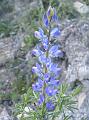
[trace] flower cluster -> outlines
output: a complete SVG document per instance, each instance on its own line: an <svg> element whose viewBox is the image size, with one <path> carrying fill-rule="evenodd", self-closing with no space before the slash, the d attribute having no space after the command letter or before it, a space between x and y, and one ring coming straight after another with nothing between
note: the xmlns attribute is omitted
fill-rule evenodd
<svg viewBox="0 0 89 120"><path fill-rule="evenodd" d="M58 93L58 87L60 83L60 80L59 82L58 78L61 72L61 68L59 68L57 64L53 63L52 58L57 57L62 57L63 55L62 51L60 50L60 46L58 45L54 45L52 46L50 42L51 42L51 39L58 37L60 35L60 31L58 27L57 26L53 28L51 24L56 23L57 23L58 19L56 12L56 10L50 6L45 14L44 13L43 19L43 23L45 27L46 30L45 31L41 28L39 28L39 30L34 33L36 38L40 40L41 44L41 45L35 47L37 48L33 50L32 53L34 55L38 58L38 63L36 63L36 66L33 66L32 71L34 73L38 76L37 81L32 85L33 91L38 93L39 97L39 99L37 103L38 106L42 106L40 105L44 104L46 109L49 111L51 111L55 109L55 105L51 98L55 97ZM46 32L47 34L44 33Z"/></svg>

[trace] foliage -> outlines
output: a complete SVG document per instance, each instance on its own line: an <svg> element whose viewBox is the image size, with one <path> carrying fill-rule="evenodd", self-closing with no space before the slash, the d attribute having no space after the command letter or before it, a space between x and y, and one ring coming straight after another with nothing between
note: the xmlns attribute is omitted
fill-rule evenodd
<svg viewBox="0 0 89 120"><path fill-rule="evenodd" d="M64 18L73 19L79 16L79 13L75 10L73 6L73 2L70 0L50 0L46 2L47 1L43 0L44 6L46 6L50 4L56 8L58 13L58 15L60 18L61 19L66 19Z"/></svg>
<svg viewBox="0 0 89 120"><path fill-rule="evenodd" d="M3 102L6 101L7 101L7 104L9 104L8 101L13 101L17 99L18 98L18 94L17 94L16 90L12 89L15 88L11 86L13 85L9 84L7 85L9 86L5 85L5 83L1 81L0 84L0 104L2 102L2 104L5 104ZM8 91L4 90L7 86ZM9 91L9 89L10 89L10 90Z"/></svg>
<svg viewBox="0 0 89 120"><path fill-rule="evenodd" d="M14 8L13 4L10 4L8 0L0 0L0 16L4 15L4 14L12 12L14 9Z"/></svg>
<svg viewBox="0 0 89 120"><path fill-rule="evenodd" d="M26 94L25 93L22 97L22 100L16 106L17 110L17 116L22 120L55 120L55 118L61 116L63 120L67 120L71 118L72 116L66 113L68 111L73 112L76 108L75 109L76 100L73 98L81 91L81 87L74 89L74 91L69 91L69 85L60 82L59 77L61 73L61 68L58 68L58 65L54 63L52 59L56 57L60 57L61 58L63 57L63 53L60 48L61 48L60 45L53 45L51 44L51 40L59 36L60 35L60 31L58 27L57 26L58 16L57 18L56 10L50 6L48 9L48 10L43 16L43 22L45 30L45 32L42 28L38 28L40 29L34 33L35 37L40 40L41 44L37 45L35 49L32 52L33 55L37 57L39 62L34 66L32 68L32 74L36 73L34 74L37 76L37 80L33 82L32 87L30 87ZM55 26L53 26L54 24L52 23L55 23ZM46 32L46 36L45 34Z"/></svg>
<svg viewBox="0 0 89 120"><path fill-rule="evenodd" d="M51 119L52 117L52 120L54 120L54 118L61 116L62 118L62 120L71 120L69 119L73 117L71 113L73 113L74 110L78 110L77 109L75 106L77 101L76 102L75 95L79 94L80 90L81 92L81 87L78 87L72 91L69 91L69 85L64 83L60 85L59 88L60 94L58 94L57 99L58 97L57 101L58 99L57 104L57 106L54 112L52 111L51 110L48 114L47 112L47 116ZM15 116L16 116L21 120L37 120L37 117L38 116L40 116L42 111L42 109L37 109L36 114L33 110L33 108L37 107L35 106L35 102L34 101L38 99L38 97L32 90L32 88L29 88L26 94L23 95L20 102L17 104L16 104L15 108L16 108L15 112ZM68 111L70 111L70 115L68 115ZM40 119L38 119L38 120L42 120Z"/></svg>
<svg viewBox="0 0 89 120"><path fill-rule="evenodd" d="M63 0L65 1L59 0L60 3L58 11L59 15L60 18L65 19L63 18L73 19L79 16L79 13L74 9L72 1L68 0L69 1ZM60 11L61 11L61 12L60 13Z"/></svg>
<svg viewBox="0 0 89 120"><path fill-rule="evenodd" d="M25 87L27 86L26 79L26 71L24 71L25 62L24 64L23 59L21 59L21 56L17 56L19 57L15 57L15 59L9 62L11 63L8 63L7 68L9 67L11 70L12 71L13 71L16 77L14 81L12 83L13 92L16 92L17 96L22 94L25 93L27 88Z"/></svg>
<svg viewBox="0 0 89 120"><path fill-rule="evenodd" d="M41 7L37 8L30 10L30 13L29 11L25 17L24 16L23 23L25 23L25 28L26 30L29 34L30 35L26 37L24 41L26 45L25 49L26 48L28 48L26 49L31 48L34 46L38 43L38 40L36 39L34 39L34 33L33 35L34 30L38 28L40 21L41 23L42 12L43 14L43 9L44 8Z"/></svg>
<svg viewBox="0 0 89 120"><path fill-rule="evenodd" d="M0 22L0 34L3 33L6 35L4 36L8 36L8 35L11 31L11 29L8 23Z"/></svg>
<svg viewBox="0 0 89 120"><path fill-rule="evenodd" d="M89 5L89 0L82 0L88 5Z"/></svg>
<svg viewBox="0 0 89 120"><path fill-rule="evenodd" d="M12 32L15 32L15 35L18 29L18 26L16 24L12 24L8 21L0 21L0 35L3 34L3 38L5 36L6 37L10 36L11 31Z"/></svg>

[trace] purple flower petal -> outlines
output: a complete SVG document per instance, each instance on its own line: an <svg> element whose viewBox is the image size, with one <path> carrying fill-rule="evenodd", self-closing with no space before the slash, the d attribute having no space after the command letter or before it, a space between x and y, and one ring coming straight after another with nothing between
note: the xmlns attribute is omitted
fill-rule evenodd
<svg viewBox="0 0 89 120"><path fill-rule="evenodd" d="M63 56L63 52L60 50L58 50L58 52L57 50L53 56L62 58Z"/></svg>
<svg viewBox="0 0 89 120"><path fill-rule="evenodd" d="M42 40L42 43L45 50L49 49L48 48L48 38L46 38Z"/></svg>
<svg viewBox="0 0 89 120"><path fill-rule="evenodd" d="M37 68L38 67L33 66L32 69L33 74L34 73L38 73L39 72Z"/></svg>
<svg viewBox="0 0 89 120"><path fill-rule="evenodd" d="M49 73L45 73L44 75L44 79L47 83L49 81L50 75Z"/></svg>
<svg viewBox="0 0 89 120"><path fill-rule="evenodd" d="M62 69L61 68L57 68L55 71L55 76L58 77L59 77L62 71Z"/></svg>
<svg viewBox="0 0 89 120"><path fill-rule="evenodd" d="M31 54L36 56L37 55L38 57L39 53L37 49L35 49L31 52L33 53Z"/></svg>
<svg viewBox="0 0 89 120"><path fill-rule="evenodd" d="M60 82L60 81L53 78L51 78L49 84L50 85L55 86L53 87L58 86L59 86Z"/></svg>
<svg viewBox="0 0 89 120"><path fill-rule="evenodd" d="M51 17L50 16L52 8L50 5L47 11L47 17Z"/></svg>
<svg viewBox="0 0 89 120"><path fill-rule="evenodd" d="M45 91L48 96L53 96L57 94L57 89L54 89L50 87L46 87Z"/></svg>
<svg viewBox="0 0 89 120"><path fill-rule="evenodd" d="M59 49L59 46L57 45L55 45L51 47L49 51L50 53L55 52Z"/></svg>
<svg viewBox="0 0 89 120"><path fill-rule="evenodd" d="M43 81L40 79L37 80L39 81L33 84L32 85L33 90L37 92L40 92L42 89L43 85Z"/></svg>
<svg viewBox="0 0 89 120"><path fill-rule="evenodd" d="M36 74L38 76L42 77L43 76L42 72L42 68L41 68L40 64L36 63L36 64L37 65L32 67L32 72Z"/></svg>
<svg viewBox="0 0 89 120"><path fill-rule="evenodd" d="M54 72L55 73L57 68L57 64L50 63L49 68L48 68L50 72Z"/></svg>
<svg viewBox="0 0 89 120"><path fill-rule="evenodd" d="M53 111L55 109L55 105L51 102L53 101L48 101L46 104L46 109L49 111Z"/></svg>
<svg viewBox="0 0 89 120"><path fill-rule="evenodd" d="M44 81L38 78L38 82L41 87L43 86L44 82Z"/></svg>
<svg viewBox="0 0 89 120"><path fill-rule="evenodd" d="M39 27L39 31L35 31L34 36L38 39L42 39L44 36L45 38L44 31L40 28Z"/></svg>
<svg viewBox="0 0 89 120"><path fill-rule="evenodd" d="M55 23L58 19L57 13L55 8L53 8L54 10L54 16L53 14L52 19Z"/></svg>
<svg viewBox="0 0 89 120"><path fill-rule="evenodd" d="M36 92L40 92L41 91L41 87L39 83L38 82L32 85L32 89Z"/></svg>
<svg viewBox="0 0 89 120"><path fill-rule="evenodd" d="M41 39L42 37L43 36L39 33L41 32L35 31L34 35L37 39Z"/></svg>
<svg viewBox="0 0 89 120"><path fill-rule="evenodd" d="M38 56L38 57L42 55L43 54L43 50L42 52L38 46L37 45L36 49L32 50L32 55Z"/></svg>
<svg viewBox="0 0 89 120"><path fill-rule="evenodd" d="M58 57L62 58L63 57L63 53L60 49L59 51L57 47L56 47L54 47L50 49L49 54L50 57ZM55 48L55 50L53 49Z"/></svg>
<svg viewBox="0 0 89 120"><path fill-rule="evenodd" d="M46 27L50 26L49 25L49 22L46 14L44 14L43 17L43 22Z"/></svg>
<svg viewBox="0 0 89 120"><path fill-rule="evenodd" d="M60 35L60 30L58 28L54 28L51 32L51 37L56 37Z"/></svg>
<svg viewBox="0 0 89 120"><path fill-rule="evenodd" d="M39 31L42 37L43 35L44 37L44 32L42 28L39 27Z"/></svg>
<svg viewBox="0 0 89 120"><path fill-rule="evenodd" d="M41 105L44 101L45 97L44 99L43 93L42 95L41 93L38 101L38 105Z"/></svg>

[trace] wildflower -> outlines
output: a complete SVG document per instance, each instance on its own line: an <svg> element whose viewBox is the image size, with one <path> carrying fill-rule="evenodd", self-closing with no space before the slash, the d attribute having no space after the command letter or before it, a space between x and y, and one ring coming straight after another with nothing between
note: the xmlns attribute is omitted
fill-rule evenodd
<svg viewBox="0 0 89 120"><path fill-rule="evenodd" d="M44 14L43 19L44 26L48 27L49 26L49 22L46 14Z"/></svg>
<svg viewBox="0 0 89 120"><path fill-rule="evenodd" d="M44 101L45 97L44 99L43 93L42 95L41 93L38 101L38 105L41 105Z"/></svg>
<svg viewBox="0 0 89 120"><path fill-rule="evenodd" d="M49 56L52 57L63 57L63 52L60 50L58 45L55 45L51 47L49 51Z"/></svg>
<svg viewBox="0 0 89 120"><path fill-rule="evenodd" d="M53 111L55 109L55 105L51 102L53 101L48 101L46 104L46 109L49 111Z"/></svg>
<svg viewBox="0 0 89 120"><path fill-rule="evenodd" d="M45 103L47 110L50 111L55 109L55 105L51 102L54 102L52 101L47 100L48 96L50 98L56 96L58 92L58 87L60 84L60 80L59 82L58 78L61 72L61 68L58 67L58 64L55 64L53 63L51 58L58 57L62 57L63 55L62 51L60 50L60 46L56 45L51 46L50 39L53 38L58 37L60 35L60 31L58 27L52 28L52 29L50 28L51 24L51 22L56 22L58 17L57 18L56 10L50 6L48 9L48 11L44 14L43 19L43 20L44 25L48 31L48 35L45 35L45 33L42 28L38 28L40 29L37 31L35 31L35 36L41 43L43 48L42 50L40 45L36 47L36 49L32 51L32 55L33 53L37 58L38 56L39 64L37 62L35 67L33 66L32 70L38 77L38 78L37 82L32 85L33 90L36 92L38 92L38 106L43 104Z"/></svg>
<svg viewBox="0 0 89 120"><path fill-rule="evenodd" d="M43 17L43 21L44 25L48 28L50 24L51 21L56 22L58 19L56 11L56 9L51 7L51 5L48 9L47 13L45 13Z"/></svg>
<svg viewBox="0 0 89 120"><path fill-rule="evenodd" d="M50 32L51 37L56 37L60 35L60 30L58 28L54 28L51 32L51 34Z"/></svg>
<svg viewBox="0 0 89 120"><path fill-rule="evenodd" d="M44 34L44 31L40 28L39 27L39 31L35 31L34 36L39 39L46 37Z"/></svg>
<svg viewBox="0 0 89 120"><path fill-rule="evenodd" d="M46 87L45 91L48 96L52 96L56 95L57 91L58 90L51 87Z"/></svg>

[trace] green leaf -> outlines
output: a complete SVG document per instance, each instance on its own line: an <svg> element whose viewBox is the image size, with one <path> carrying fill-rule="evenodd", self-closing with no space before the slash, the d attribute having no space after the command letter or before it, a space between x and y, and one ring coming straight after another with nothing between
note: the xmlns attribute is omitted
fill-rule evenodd
<svg viewBox="0 0 89 120"><path fill-rule="evenodd" d="M64 120L68 120L72 117L70 116L66 116L65 115Z"/></svg>
<svg viewBox="0 0 89 120"><path fill-rule="evenodd" d="M82 88L81 85L80 87L76 87L71 94L73 97L77 95L81 92Z"/></svg>

